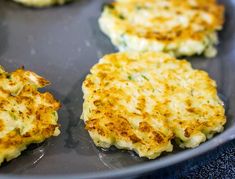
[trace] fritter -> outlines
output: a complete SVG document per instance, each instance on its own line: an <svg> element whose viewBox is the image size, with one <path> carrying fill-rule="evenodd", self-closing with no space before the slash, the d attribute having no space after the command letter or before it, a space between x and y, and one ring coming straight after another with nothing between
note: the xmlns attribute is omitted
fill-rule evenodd
<svg viewBox="0 0 235 179"><path fill-rule="evenodd" d="M185 60L177 60L169 55L153 52L123 52L104 56L98 63L92 67L91 72L86 78L82 87L84 94L83 114L81 118L85 120L85 126L94 142L98 147L108 148L113 145L120 149L134 150L140 157L155 158L165 151L170 152L173 148L171 142L173 138L179 143L180 147L186 147L190 148L195 147L218 132L221 132L226 121L223 104L217 95L216 84L209 76L206 72L192 69L191 65Z"/></svg>
<svg viewBox="0 0 235 179"><path fill-rule="evenodd" d="M60 132L57 122L58 119L57 112L60 106L60 103L56 101L52 95L49 92L41 93L36 90L45 86L49 84L47 80L30 71L26 71L22 69L19 69L14 72L10 73L5 72L1 66L0 68L0 165L4 160L8 161L13 159L17 157L21 154L21 151L25 150L28 145L32 143L41 143L46 139L52 136L58 136Z"/></svg>
<svg viewBox="0 0 235 179"><path fill-rule="evenodd" d="M20 3L20 4L32 7L38 7L36 8L46 7L54 5L62 5L69 1L72 1L70 0L13 0L16 2Z"/></svg>
<svg viewBox="0 0 235 179"><path fill-rule="evenodd" d="M108 35L114 45L117 46L120 51L148 51L165 52L177 57L182 56L186 56L199 55L203 54L207 57L212 57L216 55L217 51L215 46L218 42L217 31L222 29L224 18L224 8L222 5L218 5L215 0L153 0L118 0L105 6L102 14L99 20L99 24L102 31L107 35Z"/></svg>

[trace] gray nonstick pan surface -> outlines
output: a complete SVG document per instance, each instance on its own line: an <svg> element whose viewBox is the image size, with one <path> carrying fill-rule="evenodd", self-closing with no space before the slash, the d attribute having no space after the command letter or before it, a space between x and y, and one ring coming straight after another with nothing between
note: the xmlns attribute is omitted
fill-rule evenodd
<svg viewBox="0 0 235 179"><path fill-rule="evenodd" d="M62 132L59 137L52 138L41 144L36 145L32 145L17 158L8 163L4 163L0 168L0 178L24 178L28 177L63 178L107 178L137 175L167 167L203 154L235 138L235 21L235 0L227 0L221 1L226 7L226 19L224 28L220 33L220 43L218 46L218 55L212 59L206 59L202 57L187 58L195 68L206 70L217 83L220 96L224 101L226 105L226 111L228 120L223 133L217 135L212 139L193 149L181 150L176 148L174 152L166 154L155 160L151 161L137 157L134 153L126 151L121 151L114 148L105 151L95 147L84 127L83 123L80 119L83 101L82 96L81 85L90 68L105 54L117 51L108 39L99 29L97 21L103 5L107 1L103 0L78 0L65 6L41 9L36 9L26 8L10 1L0 1L0 63L8 71L12 71L22 66L26 69L34 71L49 80L53 84L45 89L53 93L57 99L61 101L62 107L59 113L59 120Z"/></svg>

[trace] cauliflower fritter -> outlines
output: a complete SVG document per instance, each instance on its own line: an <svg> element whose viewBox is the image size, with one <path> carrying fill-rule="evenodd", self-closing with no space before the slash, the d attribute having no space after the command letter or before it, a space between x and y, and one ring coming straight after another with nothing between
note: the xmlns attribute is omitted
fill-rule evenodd
<svg viewBox="0 0 235 179"><path fill-rule="evenodd" d="M218 5L215 0L165 0L118 0L105 6L102 14L99 20L99 24L102 31L107 35L108 35L114 45L117 46L120 51L148 51L165 52L177 57L182 56L188 56L204 54L207 57L212 57L216 55L217 51L214 46L218 43L217 31L222 29L224 18L224 8L222 5Z"/></svg>
<svg viewBox="0 0 235 179"><path fill-rule="evenodd" d="M91 72L86 78L82 87L84 94L84 99L82 119L84 119L86 128L94 142L98 147L108 148L113 145L121 149L134 150L140 157L155 158L165 151L170 152L173 148L171 142L173 138L179 143L180 147L186 147L190 148L195 147L218 132L221 132L226 121L223 104L217 95L216 87L216 83L210 78L206 72L192 69L191 64L184 60L177 60L169 55L153 52L137 53L139 52L126 52L107 55L102 58L98 63L92 67Z"/></svg>
<svg viewBox="0 0 235 179"><path fill-rule="evenodd" d="M16 2L20 3L20 4L32 7L36 7L38 8L51 6L56 5L62 5L69 1L72 1L70 0L13 0Z"/></svg>
<svg viewBox="0 0 235 179"><path fill-rule="evenodd" d="M13 159L19 156L24 149L31 143L39 143L52 136L58 136L60 132L57 122L58 119L57 112L61 104L55 100L53 96L49 92L41 93L36 90L39 88L41 88L49 84L49 82L43 78L32 72L19 69L14 72L10 73L5 72L1 66L0 69L0 165L4 160L8 161Z"/></svg>

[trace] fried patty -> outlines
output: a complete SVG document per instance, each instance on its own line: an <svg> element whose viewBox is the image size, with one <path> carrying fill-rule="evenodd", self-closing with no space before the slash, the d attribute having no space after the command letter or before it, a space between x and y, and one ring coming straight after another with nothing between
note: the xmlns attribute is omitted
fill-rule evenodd
<svg viewBox="0 0 235 179"><path fill-rule="evenodd" d="M49 84L47 80L30 71L26 71L22 69L16 70L15 72L9 73L5 72L1 66L0 68L0 165L4 160L8 161L15 158L19 156L24 149L31 143L39 143L52 136L58 136L60 132L57 122L58 119L57 112L60 106L60 103L56 101L52 95L49 92L41 93L36 90L45 86Z"/></svg>
<svg viewBox="0 0 235 179"><path fill-rule="evenodd" d="M182 56L186 56L199 55L203 54L207 57L212 57L216 55L217 51L214 44L218 44L217 31L222 29L224 18L224 8L222 5L218 5L215 0L153 0L119 0L105 6L102 14L99 20L100 27L103 32L108 35L114 45L117 46L120 51L148 51L165 52L177 57Z"/></svg>
<svg viewBox="0 0 235 179"><path fill-rule="evenodd" d="M46 7L54 5L62 5L71 0L14 0L14 1L22 4L27 6L36 7Z"/></svg>
<svg viewBox="0 0 235 179"><path fill-rule="evenodd" d="M192 148L197 146L201 143L210 138L216 133L222 131L226 120L223 104L217 95L216 84L209 76L206 72L192 69L191 65L185 60L177 60L169 55L153 52L124 52L104 56L98 63L92 67L91 72L86 78L82 87L84 94L83 114L81 119L84 119L86 128L94 142L98 147L108 148L113 145L121 149L134 150L140 157L155 158L165 151L170 152L173 148L171 143L172 139L176 140L180 147Z"/></svg>

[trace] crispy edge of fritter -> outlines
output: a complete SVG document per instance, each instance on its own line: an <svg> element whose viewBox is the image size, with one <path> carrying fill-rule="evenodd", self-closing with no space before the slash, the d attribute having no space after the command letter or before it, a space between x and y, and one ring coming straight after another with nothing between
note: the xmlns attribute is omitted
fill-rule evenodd
<svg viewBox="0 0 235 179"><path fill-rule="evenodd" d="M126 7L130 3L142 3L146 1L136 0L133 1L123 1L115 2L105 5L101 16L99 19L99 25L102 32L107 35L115 46L121 51L127 51L125 50L134 51L146 51L147 48L150 51L166 52L172 55L177 57L186 56L199 55L203 54L209 58L213 57L217 54L217 50L215 46L218 44L218 36L216 31L221 30L224 22L224 6L217 4L214 0L206 3L198 0L199 4L198 9L204 10L211 13L215 17L213 23L207 27L204 31L191 34L190 29L181 30L177 28L175 30L171 30L171 33L167 32L166 34L156 33L150 31L144 34L135 34L135 30L132 26L127 24L126 20L123 17L115 8L116 5L120 3L126 3ZM109 23L114 23L114 30ZM181 4L181 2L177 1L175 3ZM136 44L140 45L137 49ZM212 4L208 7L208 3ZM188 49L184 48L188 45ZM197 48L192 47L197 45Z"/></svg>
<svg viewBox="0 0 235 179"><path fill-rule="evenodd" d="M12 0L15 2L28 7L39 8L43 8L53 6L59 5L63 5L67 3L73 1L71 0Z"/></svg>
<svg viewBox="0 0 235 179"><path fill-rule="evenodd" d="M22 68L15 71L16 72L9 73L5 72L2 66L0 66L0 74L2 79L2 75L7 78L14 77L16 76L20 78L20 81L27 82L25 85L17 95L16 94L12 95L11 92L1 89L2 92L10 96L8 97L14 98L26 95L25 97L27 98L27 94L29 93L33 95L38 95L46 101L43 102L50 104L49 106L45 107L41 106L38 110L36 115L37 119L33 121L35 127L22 136L20 132L20 129L16 129L7 134L6 136L0 139L0 149L1 153L0 160L0 166L4 160L9 161L13 159L18 157L21 153L21 152L27 148L27 146L33 143L40 143L52 136L57 136L60 134L59 125L57 124L48 124L48 122L57 123L58 117L57 111L61 106L59 102L55 100L53 96L49 92L41 93L37 91L37 88L42 88L49 84L47 80L33 72L29 71L24 71ZM46 110L53 111L53 117L52 117L45 113ZM0 127L3 129L5 126ZM50 121L47 120L50 119Z"/></svg>
<svg viewBox="0 0 235 179"><path fill-rule="evenodd" d="M206 79L204 80L208 81L208 89L212 89L211 93L218 99L214 101L217 101L219 106L215 106L220 112L221 120L216 122L219 124L211 125L210 124L214 122L209 120L206 124L206 126L198 125L197 126L195 122L195 127L185 126L180 126L181 130L185 128L185 130L182 134L184 136L183 139L185 143L182 143L182 141L179 142L179 138L175 135L175 139L180 147L185 148L192 148L196 147L207 139L210 139L214 134L219 133L223 131L223 126L226 122L225 112L222 103L217 94L216 85L215 81L209 77L208 73L204 72L205 71L197 70L193 69L190 64L190 68L196 73L198 73L202 75L201 77L205 77ZM109 142L102 143L102 139L101 141L96 137L98 132L95 133L97 134L91 134L93 139L96 144L98 146L109 148L110 144ZM87 85L91 85L93 81L89 79L91 75L87 75ZM111 54L116 61L120 60L114 55L116 54ZM191 144L195 140L199 140L199 143L195 143L198 145ZM100 62L102 61L103 62L106 57L107 59L109 55L107 55L100 60ZM174 122L178 124L176 125L179 125L181 121L176 121ZM173 58L169 56L167 56L169 55L164 55L164 57L169 58ZM183 60L183 64L187 63L189 64L187 61ZM87 120L87 117L83 115L83 119ZM94 125L90 125L87 127L94 127ZM124 59L126 53L120 53L124 55ZM87 108L85 113L89 111ZM91 71L94 71L93 68L95 68L94 66L92 69ZM112 63L107 61L106 61L106 63ZM90 105L85 103L84 103L84 105ZM94 121L90 123L93 123L98 121ZM153 52L147 52L150 54ZM98 142L97 141L102 144L97 144ZM174 131L175 134L175 130L171 130ZM162 53L157 53L160 54ZM84 94L87 95L89 94ZM85 106L84 109L86 108Z"/></svg>

